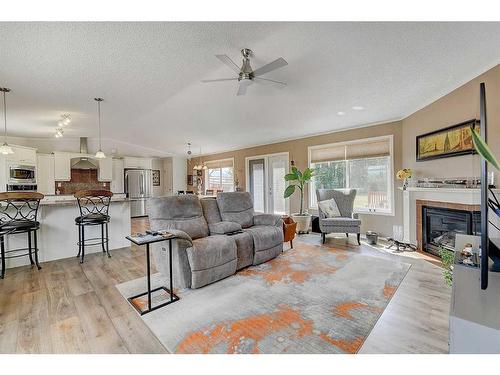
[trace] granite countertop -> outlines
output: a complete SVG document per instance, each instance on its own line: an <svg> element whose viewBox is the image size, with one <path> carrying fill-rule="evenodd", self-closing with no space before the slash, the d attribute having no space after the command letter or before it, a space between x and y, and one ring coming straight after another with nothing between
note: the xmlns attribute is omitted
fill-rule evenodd
<svg viewBox="0 0 500 375"><path fill-rule="evenodd" d="M39 202L42 207L43 206L68 205L76 205L77 203L76 199L71 195L54 195L50 196L47 196ZM118 202L127 202L131 200L124 195L126 194L117 194L111 198L111 204Z"/></svg>

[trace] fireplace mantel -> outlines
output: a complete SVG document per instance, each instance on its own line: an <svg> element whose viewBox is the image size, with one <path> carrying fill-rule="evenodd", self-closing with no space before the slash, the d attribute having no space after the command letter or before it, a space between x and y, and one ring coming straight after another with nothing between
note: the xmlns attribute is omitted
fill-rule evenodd
<svg viewBox="0 0 500 375"><path fill-rule="evenodd" d="M403 193L403 217L404 241L417 245L417 200L424 201L438 202L439 204L448 203L453 203L467 205L480 205L480 189L452 188L428 188L408 187Z"/></svg>
<svg viewBox="0 0 500 375"><path fill-rule="evenodd" d="M403 225L404 241L417 245L417 201L421 201L436 202L440 205L450 203L474 206L480 205L480 189L456 188L426 188L410 187L403 191ZM496 226L500 228L500 218L491 212L489 220L493 222ZM490 236L496 237L500 237L500 232L496 230L493 226L490 226ZM499 198L500 194L500 189L493 189L493 191Z"/></svg>

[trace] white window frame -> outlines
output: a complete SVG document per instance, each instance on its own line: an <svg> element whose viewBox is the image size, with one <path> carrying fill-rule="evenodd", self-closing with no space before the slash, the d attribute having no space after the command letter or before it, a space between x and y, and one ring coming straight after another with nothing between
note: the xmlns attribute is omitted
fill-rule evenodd
<svg viewBox="0 0 500 375"><path fill-rule="evenodd" d="M231 161L233 170L233 190L231 191L235 191L234 179L235 175L234 158L233 156L232 158L220 159L207 161L207 163L214 163ZM208 187L209 177L208 175L210 167L208 167L204 172L204 190L210 189L210 187ZM221 172L221 180L222 178L222 170ZM222 184L222 179L221 181L221 186Z"/></svg>
<svg viewBox="0 0 500 375"><path fill-rule="evenodd" d="M395 216L395 197L394 174L394 158L393 139L393 135L386 135L382 136L372 137L349 141L309 146L308 149L308 166L311 167L311 151L315 149L330 147L337 147L352 144L360 144L378 141L388 140L390 149L390 158L388 178L388 185L390 189L391 205L390 211L377 211L373 209L362 210L358 209L354 209L354 212L362 214L388 216ZM307 185L309 189L308 200L309 211L317 212L317 206L312 208L312 194L316 194L312 182Z"/></svg>

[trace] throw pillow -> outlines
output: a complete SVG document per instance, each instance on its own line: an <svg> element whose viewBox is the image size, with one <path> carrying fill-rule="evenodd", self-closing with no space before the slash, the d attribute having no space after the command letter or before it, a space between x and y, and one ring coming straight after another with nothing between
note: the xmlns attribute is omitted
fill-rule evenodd
<svg viewBox="0 0 500 375"><path fill-rule="evenodd" d="M326 200L322 201L321 200L318 204L321 210L325 215L327 218L339 217L342 215L341 214L334 198Z"/></svg>

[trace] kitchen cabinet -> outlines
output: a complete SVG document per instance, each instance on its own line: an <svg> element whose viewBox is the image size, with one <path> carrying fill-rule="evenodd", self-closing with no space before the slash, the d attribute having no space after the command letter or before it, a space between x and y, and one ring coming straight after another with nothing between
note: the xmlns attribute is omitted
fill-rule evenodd
<svg viewBox="0 0 500 375"><path fill-rule="evenodd" d="M56 181L71 181L71 160L72 154L64 152L54 152L54 176Z"/></svg>
<svg viewBox="0 0 500 375"><path fill-rule="evenodd" d="M37 168L36 172L37 186L37 191L43 194L48 195L55 195L55 176L54 155L48 154L37 154Z"/></svg>
<svg viewBox="0 0 500 375"><path fill-rule="evenodd" d="M113 159L109 157L107 157L103 159L98 159L99 166L98 173L98 181L103 182L105 182L112 181L113 163Z"/></svg>
<svg viewBox="0 0 500 375"><path fill-rule="evenodd" d="M112 159L112 172L111 191L115 194L124 193L124 159Z"/></svg>
<svg viewBox="0 0 500 375"><path fill-rule="evenodd" d="M152 158L146 158L130 157L126 157L122 160L124 160L124 168L128 168L147 169L152 169Z"/></svg>
<svg viewBox="0 0 500 375"><path fill-rule="evenodd" d="M22 165L36 165L37 161L36 149L27 147L11 145L12 149L15 152L6 156L6 160L11 163Z"/></svg>

